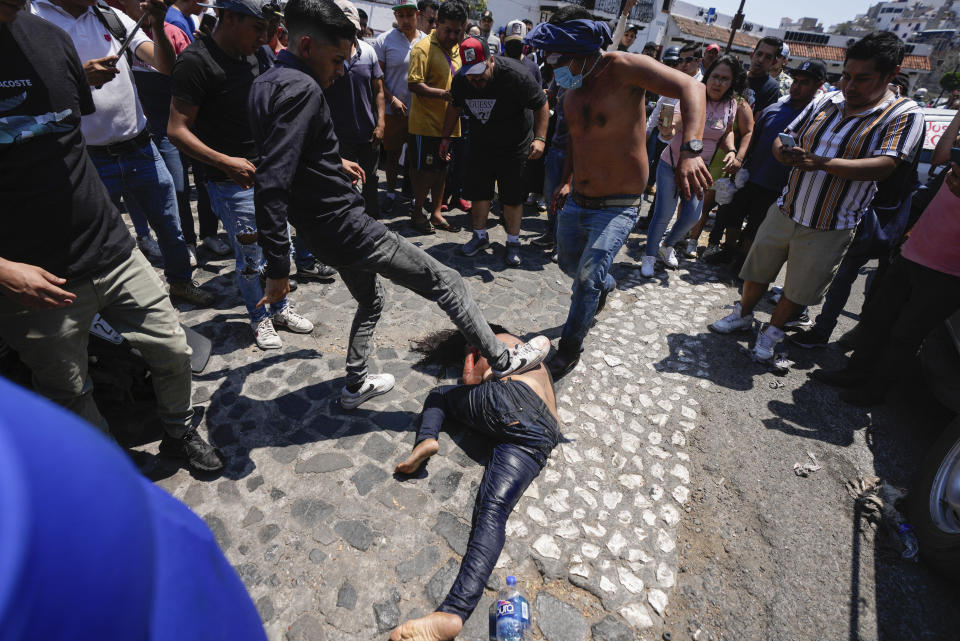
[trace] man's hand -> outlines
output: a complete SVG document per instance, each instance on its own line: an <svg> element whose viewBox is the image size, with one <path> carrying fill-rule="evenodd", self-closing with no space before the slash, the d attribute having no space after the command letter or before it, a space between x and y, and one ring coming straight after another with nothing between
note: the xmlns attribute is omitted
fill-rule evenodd
<svg viewBox="0 0 960 641"><path fill-rule="evenodd" d="M268 277L266 280L266 285L263 298L257 303L256 307L259 308L267 304L275 304L280 302L290 293L289 278L274 279Z"/></svg>
<svg viewBox="0 0 960 641"><path fill-rule="evenodd" d="M704 190L711 186L713 182L708 169L699 155L688 156L683 152L675 170L675 178L677 186L684 200L689 200L692 194L696 194L698 199L702 199Z"/></svg>
<svg viewBox="0 0 960 641"><path fill-rule="evenodd" d="M153 29L160 28L162 29L167 11L167 5L161 0L147 0L140 3L141 10L149 15L149 21L150 25Z"/></svg>
<svg viewBox="0 0 960 641"><path fill-rule="evenodd" d="M362 182L366 182L365 174L360 165L352 161L342 159L343 171L354 180L351 181L354 183L358 180Z"/></svg>
<svg viewBox="0 0 960 641"><path fill-rule="evenodd" d="M539 158L543 155L545 148L545 144L543 141L534 139L530 145L528 159L531 160L535 160Z"/></svg>
<svg viewBox="0 0 960 641"><path fill-rule="evenodd" d="M89 85L95 88L100 88L119 74L116 64L118 60L118 56L108 56L103 58L88 60L83 65L83 69Z"/></svg>
<svg viewBox="0 0 960 641"><path fill-rule="evenodd" d="M960 197L960 167L955 163L951 163L951 165L945 178L945 181L950 191L956 196Z"/></svg>
<svg viewBox="0 0 960 641"><path fill-rule="evenodd" d="M787 149L782 149L781 153L785 164L799 169L802 171L816 171L822 169L825 159L809 152L800 147L792 147Z"/></svg>
<svg viewBox="0 0 960 641"><path fill-rule="evenodd" d="M250 161L244 158L234 157L227 157L226 160L222 161L219 168L234 182L245 189L253 187L256 168Z"/></svg>
<svg viewBox="0 0 960 641"><path fill-rule="evenodd" d="M384 125L378 125L373 129L372 139L371 141L374 147L378 145L382 142L384 135Z"/></svg>
<svg viewBox="0 0 960 641"><path fill-rule="evenodd" d="M552 208L554 214L558 213L565 206L566 200L571 190L571 185L568 183L564 183L555 190L552 196L550 205Z"/></svg>
<svg viewBox="0 0 960 641"><path fill-rule="evenodd" d="M0 290L16 302L27 307L37 309L50 309L68 307L77 299L76 294L65 290L60 287L66 283L65 279L56 276L37 266L21 263L17 263L0 259Z"/></svg>
<svg viewBox="0 0 960 641"><path fill-rule="evenodd" d="M441 138L438 148L438 156L445 161L449 162L451 156L450 152L451 138Z"/></svg>

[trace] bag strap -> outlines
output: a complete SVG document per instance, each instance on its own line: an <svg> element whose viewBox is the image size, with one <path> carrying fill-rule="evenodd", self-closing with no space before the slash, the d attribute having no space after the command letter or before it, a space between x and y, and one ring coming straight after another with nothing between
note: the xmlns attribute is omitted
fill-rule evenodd
<svg viewBox="0 0 960 641"><path fill-rule="evenodd" d="M128 35L124 26L112 7L104 0L98 0L96 5L91 8L98 19L116 39L120 42L121 46L126 42ZM132 65L132 51L127 48L126 53L128 63Z"/></svg>

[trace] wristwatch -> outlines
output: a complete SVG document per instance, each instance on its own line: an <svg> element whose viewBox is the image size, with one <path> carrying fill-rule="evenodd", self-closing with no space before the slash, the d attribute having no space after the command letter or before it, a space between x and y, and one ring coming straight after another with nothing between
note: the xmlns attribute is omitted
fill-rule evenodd
<svg viewBox="0 0 960 641"><path fill-rule="evenodd" d="M703 150L703 144L702 140L694 139L683 143L680 147L680 152L687 151L699 155Z"/></svg>

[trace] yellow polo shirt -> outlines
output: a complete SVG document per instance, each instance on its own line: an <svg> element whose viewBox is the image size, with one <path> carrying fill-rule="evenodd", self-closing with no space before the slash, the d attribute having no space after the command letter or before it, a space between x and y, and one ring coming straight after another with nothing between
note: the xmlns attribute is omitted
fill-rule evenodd
<svg viewBox="0 0 960 641"><path fill-rule="evenodd" d="M428 38L423 38L411 49L408 83L423 83L432 88L450 90L453 76L460 68L459 46L455 45L449 55L442 49L435 32ZM437 137L441 136L446 110L449 103L441 98L424 98L412 92L408 129L411 134ZM459 119L452 133L455 138L461 136Z"/></svg>

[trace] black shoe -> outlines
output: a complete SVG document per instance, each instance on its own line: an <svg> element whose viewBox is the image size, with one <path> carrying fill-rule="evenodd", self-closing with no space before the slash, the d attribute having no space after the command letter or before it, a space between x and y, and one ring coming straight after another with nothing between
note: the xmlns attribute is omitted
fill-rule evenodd
<svg viewBox="0 0 960 641"><path fill-rule="evenodd" d="M800 347L807 348L825 347L829 342L829 335L826 335L815 328L799 331L788 336L789 340Z"/></svg>
<svg viewBox="0 0 960 641"><path fill-rule="evenodd" d="M298 280L311 280L327 282L333 281L337 272L334 268L316 261L308 267L298 267L296 276Z"/></svg>
<svg viewBox="0 0 960 641"><path fill-rule="evenodd" d="M812 379L830 386L844 388L853 388L861 385L869 378L865 374L847 369L835 370L831 371L821 369L809 372L809 377Z"/></svg>
<svg viewBox="0 0 960 641"><path fill-rule="evenodd" d="M848 404L858 407L865 407L879 405L884 402L886 394L886 389L882 386L874 384L867 384L845 390L839 394L841 400Z"/></svg>
<svg viewBox="0 0 960 641"><path fill-rule="evenodd" d="M613 285L610 289L606 289L602 291L599 298L597 307L596 314L599 314L604 308L606 304L608 296L617 286L616 280Z"/></svg>
<svg viewBox="0 0 960 641"><path fill-rule="evenodd" d="M292 292L296 291L298 287L297 281L288 277L289 287L289 291ZM261 286L264 291L266 290L266 278L265 274L260 274L260 280Z"/></svg>
<svg viewBox="0 0 960 641"><path fill-rule="evenodd" d="M164 436L160 443L159 450L161 455L185 460L190 467L198 471L207 472L215 472L223 469L224 465L223 459L217 449L206 442L194 428L185 433L183 437L179 438Z"/></svg>

